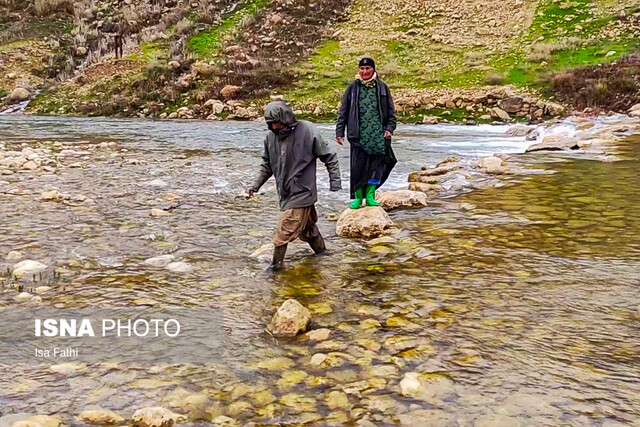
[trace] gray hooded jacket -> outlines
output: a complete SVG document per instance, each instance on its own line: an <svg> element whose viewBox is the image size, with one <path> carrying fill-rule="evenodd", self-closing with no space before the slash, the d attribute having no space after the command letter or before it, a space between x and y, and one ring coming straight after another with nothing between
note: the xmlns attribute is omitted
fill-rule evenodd
<svg viewBox="0 0 640 427"><path fill-rule="evenodd" d="M269 131L264 141L263 161L260 167L260 171L252 190L257 192L264 183L273 175L275 179L282 210L312 206L317 200L316 171L316 159L320 159L326 166L330 179L330 191L337 191L342 188L337 154L333 152L312 123L305 121L297 121L290 107L285 102L277 101L267 105L264 118L268 121L279 121L289 125L290 131L282 135Z"/></svg>

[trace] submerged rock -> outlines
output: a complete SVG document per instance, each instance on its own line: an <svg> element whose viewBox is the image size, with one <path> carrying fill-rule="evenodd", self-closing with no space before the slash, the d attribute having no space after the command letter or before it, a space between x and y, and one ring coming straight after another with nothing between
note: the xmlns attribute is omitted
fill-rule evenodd
<svg viewBox="0 0 640 427"><path fill-rule="evenodd" d="M168 264L167 264L165 268L170 271L177 273L187 273L193 270L193 267L189 264L185 262L181 261L177 262L172 262Z"/></svg>
<svg viewBox="0 0 640 427"><path fill-rule="evenodd" d="M273 317L267 329L275 336L290 337L296 336L299 332L305 332L308 324L310 321L310 311L295 299L288 299L282 304Z"/></svg>
<svg viewBox="0 0 640 427"><path fill-rule="evenodd" d="M306 334L306 336L309 340L316 341L323 341L327 339L331 333L331 330L327 328L320 328L322 329L317 329L310 331Z"/></svg>
<svg viewBox="0 0 640 427"><path fill-rule="evenodd" d="M104 425L118 424L123 422L124 418L118 415L118 414L111 410L98 408L99 409L92 409L86 410L82 412L78 415L78 418L81 422L89 424Z"/></svg>
<svg viewBox="0 0 640 427"><path fill-rule="evenodd" d="M154 217L169 216L171 215L171 213L162 209L154 208L150 210L149 215Z"/></svg>
<svg viewBox="0 0 640 427"><path fill-rule="evenodd" d="M252 252L248 257L263 261L267 261L271 260L273 254L274 248L274 243L269 243L263 245L259 248Z"/></svg>
<svg viewBox="0 0 640 427"><path fill-rule="evenodd" d="M47 268L47 265L37 261L31 260L24 260L14 265L12 271L12 275L16 278L21 278L26 275L35 274L39 273L43 271Z"/></svg>
<svg viewBox="0 0 640 427"><path fill-rule="evenodd" d="M62 420L57 417L46 415L36 415L17 421L16 421L9 425L12 427L58 427L62 425Z"/></svg>
<svg viewBox="0 0 640 427"><path fill-rule="evenodd" d="M131 419L133 426L142 427L170 427L179 422L187 420L185 416L173 412L163 407L145 407L147 408L142 408L135 411Z"/></svg>
<svg viewBox="0 0 640 427"><path fill-rule="evenodd" d="M17 251L10 251L5 258L5 259L9 261L13 261L18 260L23 258L24 256L21 252Z"/></svg>
<svg viewBox="0 0 640 427"><path fill-rule="evenodd" d="M570 137L555 135L549 135L543 139L542 143L532 145L527 148L526 152L545 151L559 151L579 148L578 143L578 139L574 137Z"/></svg>
<svg viewBox="0 0 640 427"><path fill-rule="evenodd" d="M396 191L390 191L379 193L377 196L377 200L382 208L386 211L402 207L422 207L427 206L427 195L423 192L407 190L398 190Z"/></svg>
<svg viewBox="0 0 640 427"><path fill-rule="evenodd" d="M385 211L380 207L364 207L359 209L352 209L348 208L343 212L338 220L336 228L336 233L341 237L371 238L392 233L395 229L393 228L394 224Z"/></svg>
<svg viewBox="0 0 640 427"><path fill-rule="evenodd" d="M509 128L506 133L507 136L519 137L523 137L526 136L532 132L533 132L534 128L529 126L523 125L516 125Z"/></svg>
<svg viewBox="0 0 640 427"><path fill-rule="evenodd" d="M155 267L166 267L175 258L173 255L167 254L146 259L144 262L147 266L148 265Z"/></svg>
<svg viewBox="0 0 640 427"><path fill-rule="evenodd" d="M421 182L410 182L407 191L417 192L421 192L427 195L427 194L436 195L439 191L444 191L444 187L438 184L429 184Z"/></svg>

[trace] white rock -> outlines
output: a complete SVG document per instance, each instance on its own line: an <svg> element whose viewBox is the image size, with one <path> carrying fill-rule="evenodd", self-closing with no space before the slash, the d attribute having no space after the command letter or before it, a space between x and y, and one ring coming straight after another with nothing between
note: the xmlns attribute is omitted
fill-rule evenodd
<svg viewBox="0 0 640 427"><path fill-rule="evenodd" d="M147 266L148 265L155 267L166 267L175 258L173 255L167 254L146 259L144 262Z"/></svg>
<svg viewBox="0 0 640 427"><path fill-rule="evenodd" d="M48 286L38 286L40 287L36 287L34 290L36 294L41 294L46 292L50 290L52 288Z"/></svg>
<svg viewBox="0 0 640 427"><path fill-rule="evenodd" d="M17 278L20 278L26 275L36 274L44 271L48 266L38 261L30 260L23 260L13 266L12 275Z"/></svg>
<svg viewBox="0 0 640 427"><path fill-rule="evenodd" d="M291 337L305 331L310 320L310 311L295 299L287 299L281 306L274 315L267 329L275 336L287 336Z"/></svg>
<svg viewBox="0 0 640 427"><path fill-rule="evenodd" d="M160 179L155 179L153 180L148 182L147 185L155 187L166 187L168 184L164 181Z"/></svg>
<svg viewBox="0 0 640 427"><path fill-rule="evenodd" d="M147 408L142 408L135 411L131 419L134 426L141 427L170 427L175 424L186 420L185 416L173 412L163 407L145 407Z"/></svg>
<svg viewBox="0 0 640 427"><path fill-rule="evenodd" d="M23 301L30 300L35 297L35 296L27 292L20 292L15 298L14 296L14 300L19 301Z"/></svg>
<svg viewBox="0 0 640 427"><path fill-rule="evenodd" d="M419 374L415 372L407 372L403 377L399 385L400 385L401 394L410 397L414 396L420 392L421 388L421 383L419 379Z"/></svg>
<svg viewBox="0 0 640 427"><path fill-rule="evenodd" d="M189 264L185 262L181 261L177 262L174 262L167 264L165 268L170 271L177 273L185 273L189 272L193 270L193 267Z"/></svg>
<svg viewBox="0 0 640 427"><path fill-rule="evenodd" d="M271 260L273 254L274 248L274 243L269 243L263 245L257 249L248 256L251 258L257 259L260 261L267 261Z"/></svg>
<svg viewBox="0 0 640 427"><path fill-rule="evenodd" d="M17 251L10 251L5 258L5 259L10 261L14 260L18 260L23 258L24 256L21 252Z"/></svg>

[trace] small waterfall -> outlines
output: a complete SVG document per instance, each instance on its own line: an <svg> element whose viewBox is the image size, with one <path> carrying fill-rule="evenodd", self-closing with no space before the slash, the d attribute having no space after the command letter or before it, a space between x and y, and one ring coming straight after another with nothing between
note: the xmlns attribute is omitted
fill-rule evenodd
<svg viewBox="0 0 640 427"><path fill-rule="evenodd" d="M10 105L4 109L0 110L0 115L19 114L23 114L26 109L27 105L29 104L30 100L26 100L15 104Z"/></svg>

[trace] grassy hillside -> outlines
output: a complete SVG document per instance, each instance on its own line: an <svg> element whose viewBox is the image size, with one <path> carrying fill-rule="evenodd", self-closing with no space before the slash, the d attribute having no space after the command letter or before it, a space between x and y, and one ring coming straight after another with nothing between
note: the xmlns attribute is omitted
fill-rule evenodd
<svg viewBox="0 0 640 427"><path fill-rule="evenodd" d="M503 0L419 0L325 0L313 2L298 0L258 0L201 2L128 0L122 4L103 1L39 0L34 3L15 0L0 0L3 18L0 22L0 97L18 86L42 91L29 106L33 113L162 116L178 111L186 117L253 117L274 94L283 94L302 114L328 118L335 112L341 93L357 71L357 59L365 54L375 57L380 75L390 85L408 121L424 115L449 114L449 118L469 118L463 109L439 107L429 100L479 96L496 86L508 86L511 92L553 98L582 108L586 106L625 109L640 89L638 63L631 54L640 48L640 6L636 0ZM125 38L124 59L114 59L113 36L118 33ZM220 99L227 104L216 109L209 99Z"/></svg>

